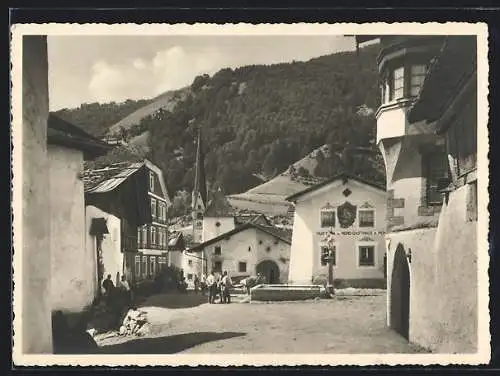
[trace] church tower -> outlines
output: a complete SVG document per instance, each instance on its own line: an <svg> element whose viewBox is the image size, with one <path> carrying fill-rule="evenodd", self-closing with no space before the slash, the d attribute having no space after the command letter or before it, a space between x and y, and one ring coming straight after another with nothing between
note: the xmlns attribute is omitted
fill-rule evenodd
<svg viewBox="0 0 500 376"><path fill-rule="evenodd" d="M204 242L217 237L235 228L235 209L230 204L220 187L215 193L213 198L207 206L207 208L204 213L203 222L203 234L202 238Z"/></svg>
<svg viewBox="0 0 500 376"><path fill-rule="evenodd" d="M194 186L192 194L192 204L191 209L193 225L193 243L198 244L203 241L203 217L207 202L207 186L204 165L204 156L202 143L201 130L202 129L198 128L196 157L195 166L195 177Z"/></svg>

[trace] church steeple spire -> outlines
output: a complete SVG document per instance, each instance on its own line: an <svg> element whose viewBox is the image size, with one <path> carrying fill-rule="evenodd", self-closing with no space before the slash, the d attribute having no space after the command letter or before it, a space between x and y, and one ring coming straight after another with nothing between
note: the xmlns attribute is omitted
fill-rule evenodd
<svg viewBox="0 0 500 376"><path fill-rule="evenodd" d="M197 145L195 165L195 177L192 195L192 203L191 207L192 209L193 231L193 242L198 243L202 241L203 218L203 214L207 204L207 186L204 165L204 154L202 142L201 127L198 127L197 134Z"/></svg>

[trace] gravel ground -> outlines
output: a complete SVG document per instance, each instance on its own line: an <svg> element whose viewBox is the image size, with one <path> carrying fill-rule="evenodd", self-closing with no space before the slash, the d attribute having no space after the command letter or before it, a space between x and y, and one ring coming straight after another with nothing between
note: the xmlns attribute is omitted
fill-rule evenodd
<svg viewBox="0 0 500 376"><path fill-rule="evenodd" d="M340 296L331 300L320 300L296 302L270 302L234 303L227 305L206 303L206 298L192 294L185 295L156 295L145 301L140 309L147 311L151 329L146 337L136 338L101 335L95 338L104 353L150 354L171 353L347 353L411 353L424 352L386 327L385 310L386 299L385 294L365 296Z"/></svg>

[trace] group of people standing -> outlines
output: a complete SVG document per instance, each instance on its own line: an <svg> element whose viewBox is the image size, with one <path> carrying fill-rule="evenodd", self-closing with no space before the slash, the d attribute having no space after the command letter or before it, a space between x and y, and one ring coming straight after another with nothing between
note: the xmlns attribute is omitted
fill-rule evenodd
<svg viewBox="0 0 500 376"><path fill-rule="evenodd" d="M232 281L226 270L221 275L212 271L206 278L202 276L201 286L202 284L202 291L204 290L204 286L206 286L206 290L208 290L208 304L214 304L218 295L221 304L227 304L231 303L231 287L233 286Z"/></svg>
<svg viewBox="0 0 500 376"><path fill-rule="evenodd" d="M102 285L104 296L108 301L115 300L119 295L124 298L125 302L127 305L131 304L132 298L132 290L128 281L127 280L125 275L121 276L121 278L116 288L109 273L106 278L103 282Z"/></svg>

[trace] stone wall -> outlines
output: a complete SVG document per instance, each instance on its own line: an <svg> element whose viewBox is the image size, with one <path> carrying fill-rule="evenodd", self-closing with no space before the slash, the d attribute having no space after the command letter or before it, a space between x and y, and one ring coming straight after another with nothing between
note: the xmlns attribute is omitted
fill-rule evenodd
<svg viewBox="0 0 500 376"><path fill-rule="evenodd" d="M15 246L15 252L22 252L22 269L16 268L17 272L22 271L22 333L17 333L17 338L22 337L22 350L24 354L37 353L52 353L52 332L50 298L50 274L51 266L49 200L49 183L47 152L48 87L47 42L45 36L24 36L23 41L22 126L19 119L15 119L13 126L22 128L22 144L16 142L15 147L22 148L22 169L15 169L14 178L17 183L16 174L22 173L22 208L22 212L16 209L14 215L22 215L22 245ZM21 166L16 158L14 166ZM20 85L20 81L13 84Z"/></svg>

